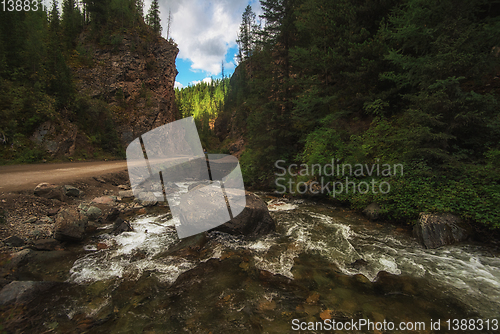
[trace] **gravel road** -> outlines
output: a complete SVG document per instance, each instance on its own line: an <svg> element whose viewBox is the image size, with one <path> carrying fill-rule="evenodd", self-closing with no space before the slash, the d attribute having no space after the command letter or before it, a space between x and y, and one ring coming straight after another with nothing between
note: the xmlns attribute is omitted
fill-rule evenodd
<svg viewBox="0 0 500 334"><path fill-rule="evenodd" d="M94 177L110 173L115 173L123 170L127 170L127 163L125 159L118 161L83 162L65 163L54 163L4 166L0 166L0 193L34 189L37 184L44 182L56 184L61 184L75 181L83 178Z"/></svg>

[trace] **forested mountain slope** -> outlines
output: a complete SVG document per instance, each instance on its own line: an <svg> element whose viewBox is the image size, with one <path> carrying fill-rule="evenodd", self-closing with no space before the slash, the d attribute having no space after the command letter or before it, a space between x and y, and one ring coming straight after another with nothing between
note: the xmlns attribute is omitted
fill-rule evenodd
<svg viewBox="0 0 500 334"><path fill-rule="evenodd" d="M376 202L382 205L382 215L396 220L409 221L416 219L420 212L454 212L471 221L480 222L491 227L500 227L500 115L499 110L500 76L500 5L498 1L476 0L443 1L423 0L332 1L324 0L261 0L265 25L259 29L251 15L244 15L240 34L242 61L233 77L223 113L218 117L225 123L237 120L240 131L246 134L247 147L241 161L246 183L275 188L291 193L301 189L289 189L288 182L305 186L315 182L345 182L346 175L320 175L304 168L315 164L376 165L403 166L404 173L361 173L346 176L355 183L385 182L390 185L390 192L345 192L329 194L357 208ZM295 169L283 171L275 166L281 160L279 165L285 168L293 163L297 164ZM283 177L278 185L276 173ZM226 130L235 124L226 124Z"/></svg>
<svg viewBox="0 0 500 334"><path fill-rule="evenodd" d="M72 0L63 0L61 16L56 6L43 11L41 5L38 11L0 11L0 159L2 163L32 162L44 159L78 159L124 157L124 150L127 144L139 135L153 128L179 118L179 114L175 105L174 82L176 74L175 61L178 50L174 42L165 40L159 35L160 29L151 12L147 18L148 26L143 16L143 0L109 0L99 1L87 0L82 3Z"/></svg>

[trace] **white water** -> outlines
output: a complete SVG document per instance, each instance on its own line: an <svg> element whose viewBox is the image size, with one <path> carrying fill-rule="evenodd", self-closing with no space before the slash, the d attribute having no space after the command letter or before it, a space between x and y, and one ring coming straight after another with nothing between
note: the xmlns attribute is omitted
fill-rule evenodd
<svg viewBox="0 0 500 334"><path fill-rule="evenodd" d="M303 252L320 255L337 266L345 274L362 274L371 280L375 280L379 271L425 278L433 285L453 295L485 317L496 317L500 308L500 258L485 248L465 244L431 250L425 249L413 240L403 235L389 234L374 227L311 212L301 207L301 203L271 202L270 210L278 225L279 232L254 241L246 241L241 238L214 231L209 235L211 251L201 261L220 257L223 252L229 249L247 249L252 251L257 268L293 279L292 269L296 257ZM197 265L194 261L172 256L154 257L179 241L173 227L177 223L165 216L147 217L142 216L130 222L135 230L115 236L105 235L101 241L107 244L110 248L97 251L96 245L86 245L90 253L75 262L71 271L71 282L85 283L116 278L138 279L146 270L152 272L163 282L173 283L179 275ZM366 264L356 269L350 264L359 259L366 260Z"/></svg>

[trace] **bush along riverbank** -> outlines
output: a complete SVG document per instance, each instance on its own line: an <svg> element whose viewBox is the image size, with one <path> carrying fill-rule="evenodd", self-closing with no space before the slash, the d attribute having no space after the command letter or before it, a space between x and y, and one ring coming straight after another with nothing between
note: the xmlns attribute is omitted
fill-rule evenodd
<svg viewBox="0 0 500 334"><path fill-rule="evenodd" d="M386 221L414 226L416 237L427 247L433 247L465 240L469 237L485 242L496 244L500 235L500 187L498 183L498 170L493 162L480 166L469 165L467 169L462 168L461 172L450 170L448 174L443 171L437 171L425 166L423 160L418 164L391 164L378 161L374 164L344 163L339 159L331 158L327 163L325 159L316 159L326 163L302 164L287 164L285 160L277 160L274 166L275 178L273 186L275 194L331 199L342 205L365 213L370 219ZM428 216L441 217L431 224L443 224L443 232L430 237L442 241L424 241L422 234L422 227L429 224Z"/></svg>

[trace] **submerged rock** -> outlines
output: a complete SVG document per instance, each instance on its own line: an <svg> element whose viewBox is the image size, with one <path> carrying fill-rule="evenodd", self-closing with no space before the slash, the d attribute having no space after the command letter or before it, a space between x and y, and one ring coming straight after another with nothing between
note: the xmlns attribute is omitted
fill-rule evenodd
<svg viewBox="0 0 500 334"><path fill-rule="evenodd" d="M423 245L427 248L436 248L445 245L450 245L467 239L468 235L467 230L461 227L462 223L461 219L457 216L452 214L437 214L421 213L418 223L413 228L413 234L419 241Z"/></svg>
<svg viewBox="0 0 500 334"><path fill-rule="evenodd" d="M25 303L36 297L39 293L53 287L56 283L52 282L36 281L14 281L4 286L0 293L0 306L8 305L14 303Z"/></svg>

